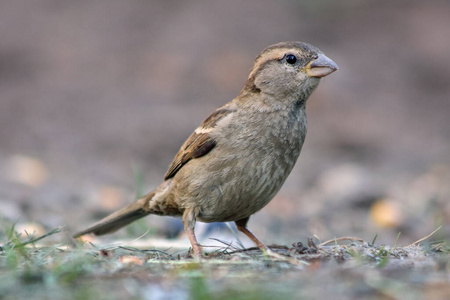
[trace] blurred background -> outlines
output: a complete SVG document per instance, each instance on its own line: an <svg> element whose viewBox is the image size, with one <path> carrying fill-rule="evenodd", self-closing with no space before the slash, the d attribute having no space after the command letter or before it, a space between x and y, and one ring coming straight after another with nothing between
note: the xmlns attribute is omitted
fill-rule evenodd
<svg viewBox="0 0 450 300"><path fill-rule="evenodd" d="M377 242L392 244L400 231L399 245L409 245L444 224L434 239L450 237L450 5L448 1L327 0L301 1L288 0L216 1L122 1L118 0L88 1L51 0L25 1L8 0L0 5L0 216L31 232L65 226L68 235L88 225L158 185L181 144L211 111L236 97L244 84L255 57L267 46L281 41L298 40L314 44L339 65L340 70L323 80L307 104L309 129L302 155L284 187L269 205L250 219L249 227L267 243L290 244L314 235L322 241L342 236L356 236L371 242L377 233ZM150 226L150 237L177 236L181 221L152 216L108 238L141 236ZM217 233L203 234L207 244Z"/></svg>

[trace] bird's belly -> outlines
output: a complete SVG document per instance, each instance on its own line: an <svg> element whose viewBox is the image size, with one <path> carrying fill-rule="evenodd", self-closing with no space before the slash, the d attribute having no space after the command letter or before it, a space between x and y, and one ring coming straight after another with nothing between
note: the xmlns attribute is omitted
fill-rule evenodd
<svg viewBox="0 0 450 300"><path fill-rule="evenodd" d="M203 187L202 192L198 200L200 207L200 212L198 219L204 222L222 222L239 220L248 217L260 210L269 203L281 187L288 176L299 153L284 153L283 158L278 157L274 154L268 156L261 153L255 153L253 158L249 160L245 159L230 163L205 181ZM252 163L244 164L241 161L252 161Z"/></svg>
<svg viewBox="0 0 450 300"><path fill-rule="evenodd" d="M234 221L246 218L250 216L260 210L265 206L272 200L273 196L272 195L269 197L263 197L247 199L237 197L232 199L231 198L225 199L220 199L221 204L214 207L212 207L209 205L202 205L199 216L198 215L198 220L204 222L223 222Z"/></svg>

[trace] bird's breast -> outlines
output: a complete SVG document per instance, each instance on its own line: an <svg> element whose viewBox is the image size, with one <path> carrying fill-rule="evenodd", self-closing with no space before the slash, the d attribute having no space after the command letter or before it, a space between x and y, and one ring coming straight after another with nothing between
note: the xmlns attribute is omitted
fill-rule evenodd
<svg viewBox="0 0 450 300"><path fill-rule="evenodd" d="M296 115L293 121L291 115L287 114L284 119L276 120L270 120L270 116L260 118L258 126L254 124L237 124L223 140L219 141L215 150L215 155L211 157L209 162L205 156L208 178L205 178L207 189L202 189L201 204L201 215L198 219L209 222L238 220L249 216L267 205L279 190L291 171L300 153L306 135L306 117L303 111ZM258 121L254 118L248 122Z"/></svg>

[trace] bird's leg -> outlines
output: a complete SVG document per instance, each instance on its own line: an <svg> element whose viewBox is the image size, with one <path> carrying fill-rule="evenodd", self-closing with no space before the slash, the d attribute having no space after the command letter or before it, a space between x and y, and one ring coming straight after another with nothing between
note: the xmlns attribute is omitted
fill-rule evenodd
<svg viewBox="0 0 450 300"><path fill-rule="evenodd" d="M237 227L237 229L243 233L252 240L263 253L263 254L268 256L269 257L278 261L285 261L290 263L294 265L301 265L304 263L303 262L290 257L287 257L274 252L270 249L257 238L246 226L249 219L249 217L247 218L235 221L235 223Z"/></svg>
<svg viewBox="0 0 450 300"><path fill-rule="evenodd" d="M235 221L238 230L245 234L246 236L252 240L263 253L271 253L272 251L255 236L247 227L247 223L249 219L249 217Z"/></svg>
<svg viewBox="0 0 450 300"><path fill-rule="evenodd" d="M257 238L247 227L247 223L250 218L246 218L240 220L234 221L239 231L243 233L251 239L262 252L263 254L268 256L269 257L278 261L285 261L290 263L294 265L300 265L304 264L304 262L291 257L287 257L272 251Z"/></svg>
<svg viewBox="0 0 450 300"><path fill-rule="evenodd" d="M185 210L182 217L183 225L192 246L194 256L197 257L202 257L202 247L197 241L195 234L195 229L196 217L197 213L195 208L191 208Z"/></svg>

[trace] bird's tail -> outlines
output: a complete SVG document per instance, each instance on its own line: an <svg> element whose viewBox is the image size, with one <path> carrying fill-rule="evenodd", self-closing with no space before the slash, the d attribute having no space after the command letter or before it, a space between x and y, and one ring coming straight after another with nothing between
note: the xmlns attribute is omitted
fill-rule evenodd
<svg viewBox="0 0 450 300"><path fill-rule="evenodd" d="M141 218L149 214L149 208L148 204L150 200L154 195L154 192L153 192L139 199L133 203L113 213L89 227L73 235L73 239L79 237L85 234L92 233L96 235L101 235L110 233L114 232L136 220Z"/></svg>

